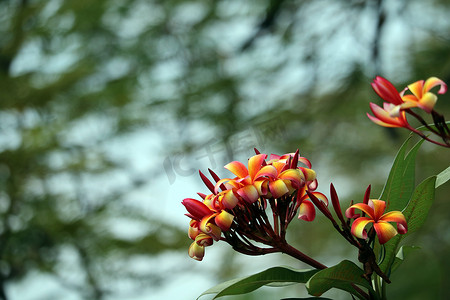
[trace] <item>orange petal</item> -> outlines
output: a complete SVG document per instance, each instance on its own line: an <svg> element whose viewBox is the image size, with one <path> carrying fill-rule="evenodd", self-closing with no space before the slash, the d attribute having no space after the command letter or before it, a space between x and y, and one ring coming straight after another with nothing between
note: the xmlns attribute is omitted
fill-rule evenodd
<svg viewBox="0 0 450 300"><path fill-rule="evenodd" d="M415 96L419 99L422 97L424 82L423 80L420 80L408 85L408 88L412 93Z"/></svg>
<svg viewBox="0 0 450 300"><path fill-rule="evenodd" d="M202 232L210 236L215 240L217 241L220 239L221 233L221 229L217 226L216 225L211 223L210 220L218 214L214 214L204 219L202 219L202 220L199 227Z"/></svg>
<svg viewBox="0 0 450 300"><path fill-rule="evenodd" d="M313 221L315 218L316 213L315 210L313 203L307 200L306 200L302 202L299 208L299 214L298 219L301 219L307 221Z"/></svg>
<svg viewBox="0 0 450 300"><path fill-rule="evenodd" d="M297 188L298 188L304 184L305 178L304 174L298 169L290 169L283 171L278 177L279 179L288 180L292 182L294 187Z"/></svg>
<svg viewBox="0 0 450 300"><path fill-rule="evenodd" d="M229 163L224 167L240 178L244 178L249 175L246 166L242 163L238 161L234 161Z"/></svg>
<svg viewBox="0 0 450 300"><path fill-rule="evenodd" d="M215 218L215 222L218 227L223 231L228 231L233 221L234 217L233 215L224 210L223 209Z"/></svg>
<svg viewBox="0 0 450 300"><path fill-rule="evenodd" d="M437 97L435 94L428 92L427 94L426 92L420 100L418 106L426 112L429 113L432 111L437 101Z"/></svg>
<svg viewBox="0 0 450 300"><path fill-rule="evenodd" d="M374 227L379 240L380 244L384 244L397 234L397 230L389 223L382 221L380 221L376 223L375 222Z"/></svg>
<svg viewBox="0 0 450 300"><path fill-rule="evenodd" d="M382 200L370 199L368 205L373 208L373 213L374 211L372 218L375 220L377 220L381 218L385 211L386 206L386 202Z"/></svg>
<svg viewBox="0 0 450 300"><path fill-rule="evenodd" d="M255 180L261 177L267 177L271 179L275 179L277 177L278 173L277 169L273 166L271 165L267 165L260 169L253 179Z"/></svg>
<svg viewBox="0 0 450 300"><path fill-rule="evenodd" d="M259 197L259 194L257 188L252 185L247 185L237 190L236 193L240 195L244 200L250 203L256 202Z"/></svg>
<svg viewBox="0 0 450 300"><path fill-rule="evenodd" d="M269 182L269 188L270 192L274 198L278 198L284 195L289 192L289 190L284 181L280 179L279 179L275 181Z"/></svg>
<svg viewBox="0 0 450 300"><path fill-rule="evenodd" d="M367 237L367 233L365 230L366 225L374 222L372 219L365 217L359 217L361 218L357 218L353 223L351 229L351 233L355 236L359 238L366 239Z"/></svg>
<svg viewBox="0 0 450 300"><path fill-rule="evenodd" d="M351 206L349 207L351 208L358 209L364 212L372 219L374 219L374 212L373 208L366 204L362 203L358 203Z"/></svg>
<svg viewBox="0 0 450 300"><path fill-rule="evenodd" d="M222 203L225 208L229 209L233 209L237 204L239 200L237 198L232 190L226 191L222 199Z"/></svg>
<svg viewBox="0 0 450 300"><path fill-rule="evenodd" d="M398 231L401 234L405 234L407 231L407 223L405 218L403 214L399 211L392 211L383 215L380 219L380 221L391 222L396 222Z"/></svg>
<svg viewBox="0 0 450 300"><path fill-rule="evenodd" d="M255 176L261 168L263 163L263 162L267 156L268 155L263 154L260 154L253 156L249 159L248 164L248 172L252 181L253 180L255 179Z"/></svg>

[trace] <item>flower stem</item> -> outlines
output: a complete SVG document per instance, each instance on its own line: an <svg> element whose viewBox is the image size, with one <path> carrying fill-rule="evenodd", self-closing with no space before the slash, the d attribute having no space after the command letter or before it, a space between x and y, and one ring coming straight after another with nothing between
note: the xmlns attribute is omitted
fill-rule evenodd
<svg viewBox="0 0 450 300"><path fill-rule="evenodd" d="M293 247L286 242L282 240L277 246L280 251L293 257L317 269L324 269L328 267L310 257Z"/></svg>

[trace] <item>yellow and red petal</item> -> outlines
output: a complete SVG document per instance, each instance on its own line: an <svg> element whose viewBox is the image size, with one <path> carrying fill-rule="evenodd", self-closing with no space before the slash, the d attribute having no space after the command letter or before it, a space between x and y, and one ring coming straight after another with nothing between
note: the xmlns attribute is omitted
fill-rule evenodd
<svg viewBox="0 0 450 300"><path fill-rule="evenodd" d="M374 199L370 199L368 203L368 204L373 210L373 214L372 218L376 221L380 219L384 213L386 208L386 202L382 200Z"/></svg>
<svg viewBox="0 0 450 300"><path fill-rule="evenodd" d="M248 174L249 174L252 181L254 180L257 173L261 170L263 162L267 156L266 154L259 154L251 157L248 162Z"/></svg>
<svg viewBox="0 0 450 300"><path fill-rule="evenodd" d="M299 214L298 219L301 219L307 221L312 221L315 219L316 211L315 213L315 208L312 202L308 201L309 200L304 200L301 204L299 208Z"/></svg>
<svg viewBox="0 0 450 300"><path fill-rule="evenodd" d="M433 109L437 101L437 96L434 94L430 92L428 92L423 95L423 97L419 100L418 107L419 107L425 111L425 112L430 113Z"/></svg>
<svg viewBox="0 0 450 300"><path fill-rule="evenodd" d="M237 204L239 200L236 196L232 190L228 190L230 191L225 192L222 198L222 204L225 208L229 209L233 209Z"/></svg>
<svg viewBox="0 0 450 300"><path fill-rule="evenodd" d="M279 179L288 180L292 182L293 187L298 188L304 185L305 177L303 172L302 172L298 169L288 169L279 174L278 177Z"/></svg>
<svg viewBox="0 0 450 300"><path fill-rule="evenodd" d="M217 241L220 239L221 233L221 229L216 225L210 222L210 220L218 214L215 214L203 219L202 219L201 223L200 221L199 229L204 233L210 236L215 240Z"/></svg>
<svg viewBox="0 0 450 300"><path fill-rule="evenodd" d="M194 259L200 261L203 259L205 251L203 246L198 245L195 241L190 245L188 252L189 256Z"/></svg>
<svg viewBox="0 0 450 300"><path fill-rule="evenodd" d="M374 228L378 237L380 244L384 244L388 241L398 233L397 231L392 224L382 221L380 221L374 224Z"/></svg>
<svg viewBox="0 0 450 300"><path fill-rule="evenodd" d="M370 108L375 116L371 116L371 115L367 113L367 115L371 121L381 126L388 127L405 127L405 125L402 119L390 116L388 111L384 109L373 103L370 103Z"/></svg>
<svg viewBox="0 0 450 300"><path fill-rule="evenodd" d="M213 244L213 240L209 235L202 233L195 238L195 241L198 245L206 247L207 246L211 246Z"/></svg>
<svg viewBox="0 0 450 300"><path fill-rule="evenodd" d="M406 233L408 229L406 220L403 214L399 211L392 211L385 214L379 219L380 221L389 222L396 222L398 231L401 235Z"/></svg>
<svg viewBox="0 0 450 300"><path fill-rule="evenodd" d="M253 184L257 190L259 195L263 196L267 194L269 190L268 189L268 182L270 182L266 179L258 179L260 180L256 180Z"/></svg>
<svg viewBox="0 0 450 300"><path fill-rule="evenodd" d="M270 193L271 193L273 198L278 198L284 195L289 192L289 190L285 183L282 179L277 179L279 180L269 182L269 187Z"/></svg>
<svg viewBox="0 0 450 300"><path fill-rule="evenodd" d="M439 88L438 94L442 94L446 93L447 89L447 86L443 81L436 77L429 77L425 82L423 88L424 93L426 93L434 87L440 85L440 90Z"/></svg>
<svg viewBox="0 0 450 300"><path fill-rule="evenodd" d="M304 157L300 157L299 156L298 161L304 164L305 164L310 170L312 166L310 161Z"/></svg>
<svg viewBox="0 0 450 300"><path fill-rule="evenodd" d="M370 219L374 219L374 212L373 208L366 204L362 203L358 203L353 205L349 208L358 209L366 213L370 218Z"/></svg>
<svg viewBox="0 0 450 300"><path fill-rule="evenodd" d="M242 163L238 161L234 161L229 163L224 167L240 178L244 178L249 175L248 171L245 165Z"/></svg>
<svg viewBox="0 0 450 300"><path fill-rule="evenodd" d="M298 167L298 169L300 169L304 175L306 181L312 181L316 179L316 172L313 170L308 168Z"/></svg>
<svg viewBox="0 0 450 300"><path fill-rule="evenodd" d="M254 203L259 198L259 194L258 191L255 186L251 185L247 185L237 190L236 193L240 196L246 201L250 203Z"/></svg>
<svg viewBox="0 0 450 300"><path fill-rule="evenodd" d="M188 233L189 238L191 238L192 240L196 240L195 239L201 232L199 228L199 222L195 220L191 220L190 223Z"/></svg>
<svg viewBox="0 0 450 300"><path fill-rule="evenodd" d="M351 228L351 232L354 236L358 238L365 239L367 238L367 232L365 231L365 227L370 223L374 223L374 221L370 218L365 217L361 217L354 220L354 221Z"/></svg>
<svg viewBox="0 0 450 300"><path fill-rule="evenodd" d="M317 198L323 202L324 202L324 203L327 207L329 202L326 196L322 193L318 192L314 192L310 193L312 194Z"/></svg>
<svg viewBox="0 0 450 300"><path fill-rule="evenodd" d="M420 80L408 85L408 88L414 96L416 96L419 100L422 96L424 84L424 80Z"/></svg>
<svg viewBox="0 0 450 300"><path fill-rule="evenodd" d="M215 218L215 222L218 227L223 231L228 231L233 221L234 217L233 215L224 210L223 209Z"/></svg>
<svg viewBox="0 0 450 300"><path fill-rule="evenodd" d="M277 177L278 173L277 169L273 166L271 165L267 165L265 166L259 170L253 178L253 180L256 180L262 177L266 177L271 179L275 179Z"/></svg>

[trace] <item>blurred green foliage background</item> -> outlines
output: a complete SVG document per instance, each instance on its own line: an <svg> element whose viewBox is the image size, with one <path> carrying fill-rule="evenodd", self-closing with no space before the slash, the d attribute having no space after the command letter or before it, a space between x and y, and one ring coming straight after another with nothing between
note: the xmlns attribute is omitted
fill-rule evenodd
<svg viewBox="0 0 450 300"><path fill-rule="evenodd" d="M256 147L263 152L280 154L297 150L311 160L319 178L319 190L328 194L328 184L333 181L343 202L360 201L367 186L373 184L373 198L380 193L397 150L408 135L407 131L385 129L372 124L365 115L369 101L381 103L369 86L373 76L381 75L391 80L399 89L411 82L435 75L450 84L450 3L446 1L390 1L374 0L334 1L277 1L133 0L121 1L3 0L0 6L0 299L47 299L70 295L74 299L157 299L163 295L178 295L178 299L195 297L213 284L269 266L284 264L301 267L299 263L281 255L253 258L234 254L223 242L208 248L204 262L192 262L188 257L187 218L183 217L182 199L205 191L194 172L211 167L223 176L222 166L232 159L246 160ZM450 241L450 190L448 184L437 191L437 198L425 227L409 242L421 246L394 275L392 287L388 291L392 299L445 299L449 293ZM356 259L356 252L341 241L326 221L319 217L312 223L293 222L289 238L300 249L331 266L344 258ZM439 172L449 165L450 157L447 150L425 143L418 155L417 182ZM302 295L304 288L297 286L284 290L267 288L239 299L275 299ZM450 118L450 98L449 94L440 97L436 109ZM349 299L346 294L329 294L336 298Z"/></svg>

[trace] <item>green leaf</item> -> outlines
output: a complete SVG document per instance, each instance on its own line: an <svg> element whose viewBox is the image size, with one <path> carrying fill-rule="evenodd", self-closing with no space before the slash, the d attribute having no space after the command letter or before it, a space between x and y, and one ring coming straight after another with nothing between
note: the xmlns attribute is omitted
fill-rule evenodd
<svg viewBox="0 0 450 300"><path fill-rule="evenodd" d="M420 247L414 246L401 246L395 258L391 268L391 274L402 264L406 257L411 252L415 250L420 249Z"/></svg>
<svg viewBox="0 0 450 300"><path fill-rule="evenodd" d="M408 225L408 232L404 235L398 235L391 239L389 242L385 244L385 256L383 261L380 265L380 269L389 276L389 270L390 270L395 258L395 254L402 238L416 231L424 224L430 208L434 200L436 176L433 176L426 179L417 186L409 203L403 212Z"/></svg>
<svg viewBox="0 0 450 300"><path fill-rule="evenodd" d="M314 296L320 296L325 292L332 288L337 288L348 292L362 299L364 299L355 289L351 284L356 284L366 288L374 293L371 284L363 277L364 271L351 261L345 260L337 265L320 271L310 278L306 285L309 293Z"/></svg>
<svg viewBox="0 0 450 300"><path fill-rule="evenodd" d="M449 180L450 180L450 167L449 167L437 175L436 184L436 188L445 183Z"/></svg>
<svg viewBox="0 0 450 300"><path fill-rule="evenodd" d="M415 159L417 152L424 140L420 141L405 155L410 138L408 138L401 147L397 154L382 193L379 199L386 201L387 211L399 210L403 210L409 201L414 190L415 182Z"/></svg>
<svg viewBox="0 0 450 300"><path fill-rule="evenodd" d="M269 285L273 286L278 283L278 287L286 284L284 283L306 283L310 277L317 273L319 270L312 269L304 270L299 270L288 267L274 267L247 277L235 279L222 283L209 289L200 295L197 299L208 294L216 294L213 299L228 295L235 295L249 293L265 285Z"/></svg>

